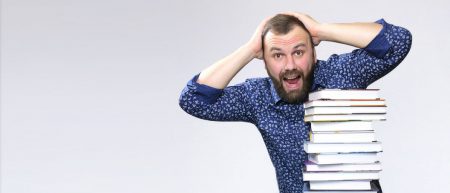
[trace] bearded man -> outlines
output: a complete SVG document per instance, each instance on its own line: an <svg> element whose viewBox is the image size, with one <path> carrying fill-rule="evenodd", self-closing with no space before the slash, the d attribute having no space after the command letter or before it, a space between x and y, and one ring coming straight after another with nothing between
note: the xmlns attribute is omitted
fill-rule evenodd
<svg viewBox="0 0 450 193"><path fill-rule="evenodd" d="M228 56L218 61L202 71L192 79L182 91L179 102L182 109L193 116L203 119L218 121L243 121L252 123L257 127L263 138L275 169L279 189L281 193L293 193L302 192L303 185L302 174L302 168L308 156L303 150L303 144L308 138L310 124L304 122L304 112L303 103L307 101L309 93L323 88L363 89L388 73L401 63L408 53L411 47L412 37L408 30L388 23L382 19L372 23L319 23L306 14L291 12L276 15L261 22L250 40ZM233 77L246 65L255 58L263 60L269 77L248 79L243 83L232 86L227 86ZM317 60L315 48L321 41L330 41L357 47L350 53L330 56L327 60Z"/></svg>

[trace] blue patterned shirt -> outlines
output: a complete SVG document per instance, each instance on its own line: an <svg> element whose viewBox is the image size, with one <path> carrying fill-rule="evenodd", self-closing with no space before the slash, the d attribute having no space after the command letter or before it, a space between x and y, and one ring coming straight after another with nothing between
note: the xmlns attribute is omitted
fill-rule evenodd
<svg viewBox="0 0 450 193"><path fill-rule="evenodd" d="M290 104L281 100L270 78L256 78L248 79L243 83L233 86L229 86L224 89L218 89L197 83L198 74L190 81L182 92L179 101L181 108L189 114L202 119L217 121L241 121L253 123L260 131L275 169L280 193L301 193L303 188L302 171L303 165L308 155L303 151L303 142L307 140L310 124L304 122L304 113L303 104ZM391 71L405 58L411 47L412 37L408 30L388 23L382 19L376 22L384 26L378 35L364 49L357 49L349 53L338 55L334 54L325 61L317 60L311 91L323 88L364 88Z"/></svg>

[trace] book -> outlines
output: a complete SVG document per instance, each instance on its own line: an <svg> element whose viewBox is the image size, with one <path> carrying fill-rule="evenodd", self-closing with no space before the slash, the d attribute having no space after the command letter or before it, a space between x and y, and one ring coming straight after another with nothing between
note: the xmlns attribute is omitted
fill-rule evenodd
<svg viewBox="0 0 450 193"><path fill-rule="evenodd" d="M306 115L304 116L304 120L305 122L324 121L370 121L377 120L381 121L382 120L386 120L386 114L338 114L340 115L332 114L322 114L320 115Z"/></svg>
<svg viewBox="0 0 450 193"><path fill-rule="evenodd" d="M381 107L383 106L377 107L365 107L359 106L361 107L314 107L306 108L305 111L305 116L309 115L328 114L378 114L385 114L386 112L386 107Z"/></svg>
<svg viewBox="0 0 450 193"><path fill-rule="evenodd" d="M373 131L372 122L370 121L336 121L332 122L311 122L311 131L315 132L324 131Z"/></svg>
<svg viewBox="0 0 450 193"><path fill-rule="evenodd" d="M358 164L354 163L350 164L335 164L319 165L309 161L308 160L305 164L305 170L308 171L381 171L382 169L381 164L380 162L370 163L366 163Z"/></svg>
<svg viewBox="0 0 450 193"><path fill-rule="evenodd" d="M379 177L379 173L382 169L378 154L382 151L381 143L377 141L372 123L374 121L382 121L386 120L387 109L385 100L379 97L379 89L324 89L309 93L309 99L303 104L304 110L304 121L311 125L309 140L303 144L305 152L308 153L308 158L302 169L303 173L303 180L306 181L303 193L342 193L346 192L359 193L381 193L381 188L378 181Z"/></svg>
<svg viewBox="0 0 450 193"><path fill-rule="evenodd" d="M344 190L311 190L310 187L309 181L309 183L305 183L303 187L303 193L381 193L382 191L378 181L376 180L372 181L371 182L371 189L369 190L350 190L352 191Z"/></svg>
<svg viewBox="0 0 450 193"><path fill-rule="evenodd" d="M313 92L309 93L309 101L317 100L322 99L347 99L372 100L379 99L379 89L322 89L324 90L320 90Z"/></svg>
<svg viewBox="0 0 450 193"><path fill-rule="evenodd" d="M370 180L346 180L344 181L309 181L310 190L369 190L371 189L371 185Z"/></svg>
<svg viewBox="0 0 450 193"><path fill-rule="evenodd" d="M356 163L374 163L379 161L378 153L374 152L370 152L368 153L331 153L327 154L323 153L317 154L308 154L308 160L314 163L319 164L335 164Z"/></svg>
<svg viewBox="0 0 450 193"><path fill-rule="evenodd" d="M320 131L316 132L310 132L310 142L319 143L348 143L367 142L371 142L376 141L374 131L323 131Z"/></svg>
<svg viewBox="0 0 450 193"><path fill-rule="evenodd" d="M377 171L357 171L355 172L304 172L303 175L303 180L306 181L323 181L328 180L332 181L337 180L372 180L379 179L379 172Z"/></svg>
<svg viewBox="0 0 450 193"><path fill-rule="evenodd" d="M308 141L304 143L304 151L308 153L341 153L362 152L381 152L382 150L381 142L358 143L316 143L308 142Z"/></svg>
<svg viewBox="0 0 450 193"><path fill-rule="evenodd" d="M304 108L317 107L321 107L323 106L332 107L336 106L345 107L343 106L352 107L362 106L367 107L380 107L378 106L385 107L386 103L384 99L366 100L358 100L344 99L340 99L338 100L320 100L308 101L304 103Z"/></svg>

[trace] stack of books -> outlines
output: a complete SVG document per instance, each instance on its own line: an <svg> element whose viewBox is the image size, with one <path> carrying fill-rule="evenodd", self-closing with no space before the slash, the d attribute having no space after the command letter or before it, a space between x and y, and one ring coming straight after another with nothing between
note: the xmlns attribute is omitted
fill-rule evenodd
<svg viewBox="0 0 450 193"><path fill-rule="evenodd" d="M309 94L309 101L304 104L305 114L304 120L311 123L310 139L304 145L305 152L308 153L308 159L303 170L304 189L304 193L343 193L347 192L358 193L374 193L381 192L381 188L378 183L381 166L378 153L382 151L382 147L380 142L376 140L374 129L372 125L372 121L381 121L386 119L386 105L385 100L380 98L378 89L349 89L345 90L337 89L324 89Z"/></svg>

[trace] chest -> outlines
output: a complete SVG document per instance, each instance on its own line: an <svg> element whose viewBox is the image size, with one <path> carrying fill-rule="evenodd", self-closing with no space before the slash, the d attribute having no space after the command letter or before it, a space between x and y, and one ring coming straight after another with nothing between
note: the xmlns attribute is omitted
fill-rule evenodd
<svg viewBox="0 0 450 193"><path fill-rule="evenodd" d="M298 147L302 146L303 142L307 139L310 128L309 124L304 122L304 112L303 105L298 104L296 105L270 105L265 107L258 112L258 120L256 125L261 133L263 138L267 145L273 146L277 146L279 148L285 148Z"/></svg>

